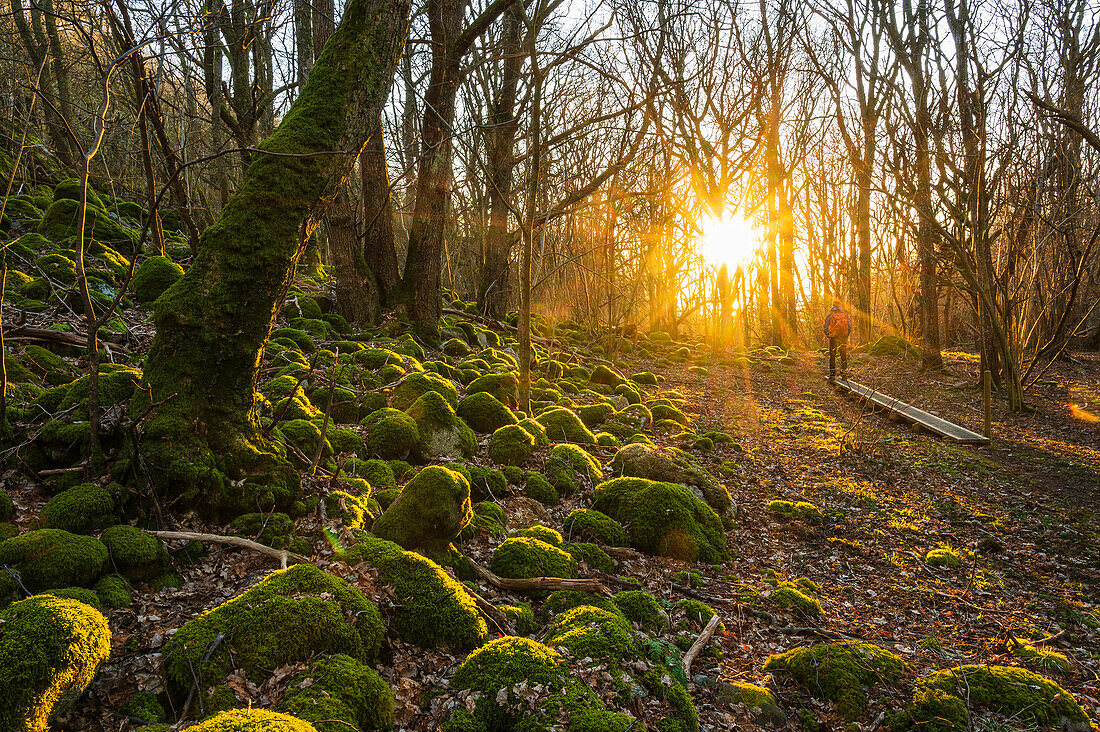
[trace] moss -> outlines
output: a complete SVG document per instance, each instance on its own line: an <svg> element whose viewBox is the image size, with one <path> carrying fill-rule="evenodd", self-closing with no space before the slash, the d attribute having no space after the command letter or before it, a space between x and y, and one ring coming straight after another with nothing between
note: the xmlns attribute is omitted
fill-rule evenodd
<svg viewBox="0 0 1100 732"><path fill-rule="evenodd" d="M663 420L668 420L680 425L685 426L689 425L691 421L684 413L674 406L667 404L654 403L650 408L654 421L659 422Z"/></svg>
<svg viewBox="0 0 1100 732"><path fill-rule="evenodd" d="M533 438L536 447L549 446L549 441L545 428L537 421L529 417L520 420L517 424Z"/></svg>
<svg viewBox="0 0 1100 732"><path fill-rule="evenodd" d="M590 381L594 383L607 385L616 387L626 382L625 378L608 367L602 364L598 364L591 372Z"/></svg>
<svg viewBox="0 0 1100 732"><path fill-rule="evenodd" d="M341 560L351 565L365 561L378 570L379 580L394 591L397 605L392 623L393 628L403 640L425 647L443 646L466 649L481 646L488 634L487 626L479 614L474 600L459 583L434 562L416 553L405 550L391 542L371 537L362 537L355 546L340 555Z"/></svg>
<svg viewBox="0 0 1100 732"><path fill-rule="evenodd" d="M39 594L80 601L102 612L103 608L101 603L94 591L88 589L76 587L48 590Z"/></svg>
<svg viewBox="0 0 1100 732"><path fill-rule="evenodd" d="M661 482L680 483L688 486L721 516L731 517L736 512L732 499L727 489L716 481L705 469L692 459L679 451L661 450L642 444L630 444L619 449L611 462L612 471L617 475L638 477Z"/></svg>
<svg viewBox="0 0 1100 732"><path fill-rule="evenodd" d="M472 458L477 449L477 442L473 430L460 419L445 398L436 392L427 392L420 397L408 408L407 413L415 422L419 433L419 439L413 447L412 454L420 462L429 462L442 459Z"/></svg>
<svg viewBox="0 0 1100 732"><path fill-rule="evenodd" d="M396 500L374 524L372 530L378 537L394 542L407 549L421 549L423 553L436 554L442 552L472 518L469 483L461 474L440 466L429 466L420 471L404 488Z"/></svg>
<svg viewBox="0 0 1100 732"><path fill-rule="evenodd" d="M505 495L508 488L507 480L502 472L490 467L452 463L451 468L467 474L470 484L472 500L482 501L488 499L495 499Z"/></svg>
<svg viewBox="0 0 1100 732"><path fill-rule="evenodd" d="M548 439L556 441L569 442L584 444L596 444L595 436L584 424L575 412L567 408L554 408L537 416L535 420L545 428Z"/></svg>
<svg viewBox="0 0 1100 732"><path fill-rule="evenodd" d="M229 533L251 539L265 545L278 549L288 549L296 551L295 545L297 537L294 522L287 513L275 512L270 514L260 513L251 513L240 516L230 524Z"/></svg>
<svg viewBox="0 0 1100 732"><path fill-rule="evenodd" d="M47 730L49 714L69 707L90 683L100 665L110 654L111 636L106 619L99 611L80 601L44 595L38 595L14 603L0 613L0 690L0 730Z"/></svg>
<svg viewBox="0 0 1100 732"><path fill-rule="evenodd" d="M598 461L582 448L572 444L559 444L552 447L545 466L546 475L551 484L562 496L569 496L579 490L578 476L588 481L598 480L602 475L602 470Z"/></svg>
<svg viewBox="0 0 1100 732"><path fill-rule="evenodd" d="M540 524L534 524L514 532L514 536L534 538L561 549L563 542L562 536L558 531Z"/></svg>
<svg viewBox="0 0 1100 732"><path fill-rule="evenodd" d="M158 723L166 720L166 711L154 693L142 691L137 691L128 701L123 704L119 710L123 715L141 720L148 723Z"/></svg>
<svg viewBox="0 0 1100 732"><path fill-rule="evenodd" d="M306 419L292 419L279 425L278 430L286 439L288 443L294 446L301 455L293 455L293 461L301 467L308 467L320 446L322 458L331 457L332 451L327 439L323 440L320 428L313 422Z"/></svg>
<svg viewBox="0 0 1100 732"><path fill-rule="evenodd" d="M592 592L571 590L557 590L548 596L543 606L543 611L546 615L553 616L560 615L574 608L585 606L594 606L611 613L622 615L610 598Z"/></svg>
<svg viewBox="0 0 1100 732"><path fill-rule="evenodd" d="M970 705L986 709L996 714L1039 725L1063 726L1067 724L1088 730L1090 724L1086 714L1074 697L1056 683L1025 669L1014 667L965 665L937 672L918 682L918 688L942 691L949 694L956 694L969 700Z"/></svg>
<svg viewBox="0 0 1100 732"><path fill-rule="evenodd" d="M529 458L535 446L535 441L530 434L519 425L506 425L494 431L489 442L489 458L498 464L520 466Z"/></svg>
<svg viewBox="0 0 1100 732"><path fill-rule="evenodd" d="M680 600L676 603L684 612L687 619L696 626L704 627L715 614L714 610L703 602L688 598Z"/></svg>
<svg viewBox="0 0 1100 732"><path fill-rule="evenodd" d="M717 562L726 558L725 535L721 521L715 512L683 486L637 478L622 477L606 481L595 487L593 507L621 523L626 531L632 547L648 553L682 559L688 561Z"/></svg>
<svg viewBox="0 0 1100 732"><path fill-rule="evenodd" d="M401 380L392 390L392 401L394 408L406 410L423 395L429 392L434 392L443 397L452 408L458 406L458 393L456 387L447 379L436 373L412 373Z"/></svg>
<svg viewBox="0 0 1100 732"><path fill-rule="evenodd" d="M368 428L364 442L366 450L384 460L405 459L420 439L420 434L415 420L406 413L396 409L384 408L371 413L360 423Z"/></svg>
<svg viewBox="0 0 1100 732"><path fill-rule="evenodd" d="M159 538L137 528L125 525L117 525L106 529L99 538L107 548L112 567L120 574L133 581L141 581L149 579L162 572L168 562L168 554L164 544Z"/></svg>
<svg viewBox="0 0 1100 732"><path fill-rule="evenodd" d="M861 715L867 703L865 689L880 683L892 684L906 671L906 664L895 655L872 644L854 642L850 643L822 644L793 649L784 653L771 655L763 666L764 670L791 677L806 687L814 695L837 703L837 711L845 719L851 721Z"/></svg>
<svg viewBox="0 0 1100 732"><path fill-rule="evenodd" d="M65 286L71 286L75 284L77 279L77 271L75 261L61 254L53 253L38 257L35 262L35 268L47 278Z"/></svg>
<svg viewBox="0 0 1100 732"><path fill-rule="evenodd" d="M10 496L0 488L0 522L8 522L15 516L15 508L14 503Z"/></svg>
<svg viewBox="0 0 1100 732"><path fill-rule="evenodd" d="M106 547L97 539L74 534L58 529L39 529L0 542L0 564L14 567L19 574L22 583L31 593L47 589L75 586L90 586L101 573L108 556Z"/></svg>
<svg viewBox="0 0 1100 732"><path fill-rule="evenodd" d="M768 503L768 510L774 514L782 521L793 521L798 520L810 525L819 525L823 523L824 516L820 509L808 502L800 502L794 503L782 500L773 500Z"/></svg>
<svg viewBox="0 0 1100 732"><path fill-rule="evenodd" d="M145 259L137 268L131 280L131 290L136 301L140 303L149 303L154 301L173 284L183 276L185 270L166 256L153 256Z"/></svg>
<svg viewBox="0 0 1100 732"><path fill-rule="evenodd" d="M468 725L472 723L479 729L500 732L549 728L559 717L599 707L599 701L591 689L581 682L570 678L562 655L543 644L524 638L508 636L491 641L468 656L456 670L451 682L452 689L482 692ZM533 691L535 698L528 698Z"/></svg>
<svg viewBox="0 0 1100 732"><path fill-rule="evenodd" d="M490 569L501 577L520 579L534 577L546 577L575 578L577 570L576 560L563 550L534 538L517 537L505 540L494 550L490 564Z"/></svg>
<svg viewBox="0 0 1100 732"><path fill-rule="evenodd" d="M958 568L961 564L961 560L958 554L951 549L944 547L929 550L925 557L925 561L929 566L945 568Z"/></svg>
<svg viewBox="0 0 1100 732"><path fill-rule="evenodd" d="M667 626L668 622L667 615L653 596L643 590L626 590L615 594L612 600L621 613L629 620L637 623L647 629L656 630Z"/></svg>
<svg viewBox="0 0 1100 732"><path fill-rule="evenodd" d="M517 395L517 383L516 374L510 372L486 374L475 379L466 387L467 394L470 395L481 392L489 393L499 401L507 406L514 408L518 404Z"/></svg>
<svg viewBox="0 0 1100 732"><path fill-rule="evenodd" d="M595 544L582 542L563 545L563 547L579 564L583 562L589 567L600 572L611 573L615 571L615 562L605 551Z"/></svg>
<svg viewBox="0 0 1100 732"><path fill-rule="evenodd" d="M794 615L806 618L821 618L824 614L820 602L816 599L806 594L793 585L785 584L774 591L771 596L771 601L777 606L788 611Z"/></svg>
<svg viewBox="0 0 1100 732"><path fill-rule="evenodd" d="M633 374L630 378L631 381L641 385L655 385L658 383L657 378L653 373L648 371L646 372L641 372Z"/></svg>
<svg viewBox="0 0 1100 732"><path fill-rule="evenodd" d="M22 359L27 368L40 379L44 379L46 383L52 386L67 384L72 380L74 371L72 367L58 355L40 346L32 344L24 347L22 355Z"/></svg>
<svg viewBox="0 0 1100 732"><path fill-rule="evenodd" d="M621 524L601 512L591 509L576 509L567 516L563 523L563 528L569 538L590 540L607 546L618 547L626 546L628 542L626 533Z"/></svg>
<svg viewBox="0 0 1100 732"><path fill-rule="evenodd" d="M1010 644L1013 655L1033 667L1045 671L1066 674L1073 674L1074 666L1065 655L1054 650L1033 645L1025 640L1016 638Z"/></svg>
<svg viewBox="0 0 1100 732"><path fill-rule="evenodd" d="M119 609L129 607L132 602L132 595L125 581L117 575L107 575L98 580L93 587L103 606L113 609Z"/></svg>
<svg viewBox="0 0 1100 732"><path fill-rule="evenodd" d="M525 495L546 505L556 505L560 499L558 492L550 483L542 473L535 471L528 471L525 476L524 491Z"/></svg>
<svg viewBox="0 0 1100 732"><path fill-rule="evenodd" d="M312 338L305 331L294 328L279 328L271 331L271 339L288 339L300 352L311 354L316 351L316 346Z"/></svg>
<svg viewBox="0 0 1100 732"><path fill-rule="evenodd" d="M480 433L491 433L503 426L515 424L518 420L513 412L495 397L487 391L472 393L461 400L458 406L457 413L462 419L476 431Z"/></svg>
<svg viewBox="0 0 1100 732"><path fill-rule="evenodd" d="M359 434L352 429L344 428L337 428L333 429L331 424L327 434L327 438L335 455L346 454L357 454L363 447L363 441Z"/></svg>
<svg viewBox="0 0 1100 732"><path fill-rule="evenodd" d="M516 630L520 635L529 636L536 632L538 628L531 605L521 602L517 602L512 604L498 606L495 608L511 620Z"/></svg>
<svg viewBox="0 0 1100 732"><path fill-rule="evenodd" d="M256 708L258 709L236 709L222 712L196 725L187 728L189 732L320 732L317 728L307 722L288 715Z"/></svg>
<svg viewBox="0 0 1100 732"><path fill-rule="evenodd" d="M326 495L324 500L328 516L339 520L346 529L364 529L370 527L376 515L370 509L370 502L369 495L353 495L345 491L335 490Z"/></svg>
<svg viewBox="0 0 1100 732"><path fill-rule="evenodd" d="M487 534L491 536L499 536L503 535L507 521L503 508L495 503L488 501L483 501L472 505L472 511L473 517L470 523L460 531L459 539L463 541L469 540L478 534Z"/></svg>
<svg viewBox="0 0 1100 732"><path fill-rule="evenodd" d="M362 460L353 459L344 465L358 476L368 481L373 488L378 489L396 487L396 478L393 468L383 460L375 459Z"/></svg>
<svg viewBox="0 0 1100 732"><path fill-rule="evenodd" d="M220 682L230 669L230 659L254 681L263 680L272 669L305 660L317 652L345 653L364 662L377 656L385 630L377 607L356 588L339 578L325 573L313 565L296 565L272 573L251 589L187 622L166 644L163 651L168 679L179 689L190 687L196 672L207 686ZM215 647L211 646L220 634L223 640Z"/></svg>
<svg viewBox="0 0 1100 732"><path fill-rule="evenodd" d="M59 529L75 533L91 533L113 523L114 501L110 491L104 487L89 483L85 483L70 488L49 499L39 513L40 524L44 527Z"/></svg>
<svg viewBox="0 0 1100 732"><path fill-rule="evenodd" d="M581 407L576 410L578 415L586 426L590 428L595 428L602 424L610 415L614 413L614 407L606 403L603 402L595 404Z"/></svg>
<svg viewBox="0 0 1100 732"><path fill-rule="evenodd" d="M910 706L904 711L887 717L887 723L894 729L902 730L915 729L924 732L962 732L968 729L969 715L966 705L958 696L939 689L933 689L918 687L915 692Z"/></svg>
<svg viewBox="0 0 1100 732"><path fill-rule="evenodd" d="M634 632L621 614L611 612L592 606L585 605L574 608L556 616L551 624L546 642L550 647L564 647L576 658L588 658L617 665L640 654L641 650Z"/></svg>
<svg viewBox="0 0 1100 732"><path fill-rule="evenodd" d="M388 685L376 671L347 655L338 654L313 663L290 679L288 690L275 709L312 723L319 732L346 732L349 725L362 731L387 729L394 721L394 694Z"/></svg>

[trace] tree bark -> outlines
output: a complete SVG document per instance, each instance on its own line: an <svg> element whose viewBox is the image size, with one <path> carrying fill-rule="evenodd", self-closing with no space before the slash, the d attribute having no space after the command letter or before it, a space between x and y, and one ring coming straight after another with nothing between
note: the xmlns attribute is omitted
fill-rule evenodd
<svg viewBox="0 0 1100 732"><path fill-rule="evenodd" d="M145 423L143 451L159 484L211 512L287 504L298 496L300 479L277 447L260 437L254 393L263 349L301 250L363 145L372 120L380 114L407 32L410 0L350 0L339 28L327 43L304 88L276 130L261 145L236 192L214 224L203 232L199 254L184 276L157 301L154 314L157 331L146 362L142 386L130 406L135 415L156 404Z"/></svg>

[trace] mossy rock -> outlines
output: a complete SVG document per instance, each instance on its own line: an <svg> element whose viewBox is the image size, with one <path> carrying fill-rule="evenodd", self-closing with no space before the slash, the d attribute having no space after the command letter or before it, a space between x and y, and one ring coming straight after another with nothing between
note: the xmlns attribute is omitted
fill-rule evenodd
<svg viewBox="0 0 1100 732"><path fill-rule="evenodd" d="M548 729L562 717L575 715L602 706L594 692L583 682L570 676L563 656L545 645L529 639L511 636L506 636L491 641L469 655L455 671L450 684L453 689L480 692L473 713L464 712L455 718L465 717L465 726L455 726L451 720L444 728L452 732L460 730L491 730L495 732Z"/></svg>
<svg viewBox="0 0 1100 732"><path fill-rule="evenodd" d="M381 513L380 506L370 500L369 495L354 495L346 491L336 490L326 495L324 499L326 509L329 516L338 519L346 529L366 529L370 527L376 516ZM373 502L378 510L371 510Z"/></svg>
<svg viewBox="0 0 1100 732"><path fill-rule="evenodd" d="M559 590L550 593L543 605L543 613L550 616L557 616L575 608L583 606L594 606L612 613L622 615L610 598L592 592L571 590Z"/></svg>
<svg viewBox="0 0 1100 732"><path fill-rule="evenodd" d="M580 564L586 564L589 568L606 573L614 573L616 565L610 555L597 545L589 542L577 542L563 545L564 549Z"/></svg>
<svg viewBox="0 0 1100 732"><path fill-rule="evenodd" d="M396 487L396 477L393 470L386 461L378 459L351 459L344 466L359 477L365 479L375 490Z"/></svg>
<svg viewBox="0 0 1100 732"><path fill-rule="evenodd" d="M581 487L578 478L593 482L602 478L602 469L599 462L583 448L576 445L564 443L553 446L545 465L546 476L552 486L563 496L571 496Z"/></svg>
<svg viewBox="0 0 1100 732"><path fill-rule="evenodd" d="M520 420L517 425L529 434L532 438L536 447L542 447L550 445L545 428L533 418L527 417Z"/></svg>
<svg viewBox="0 0 1100 732"><path fill-rule="evenodd" d="M626 382L625 378L604 364L598 364L591 372L590 380L592 383L608 385L612 387L616 387Z"/></svg>
<svg viewBox="0 0 1100 732"><path fill-rule="evenodd" d="M642 590L626 590L617 593L612 597L612 601L624 617L648 630L659 630L669 625L669 619L667 613L662 609L656 598Z"/></svg>
<svg viewBox="0 0 1100 732"><path fill-rule="evenodd" d="M111 648L111 635L105 616L85 602L46 595L37 595L14 603L0 612L0 691L0 729L16 732L32 732L49 729L49 717L70 707L90 684L99 666L108 658Z"/></svg>
<svg viewBox="0 0 1100 732"><path fill-rule="evenodd" d="M102 603L94 591L84 588L73 587L49 590L39 594L80 601L90 606L98 611L102 612L103 608Z"/></svg>
<svg viewBox="0 0 1100 732"><path fill-rule="evenodd" d="M545 505L551 506L557 504L560 499L558 492L550 483L546 477L541 473L536 471L528 471L525 476L524 485L524 494L529 497Z"/></svg>
<svg viewBox="0 0 1100 732"><path fill-rule="evenodd" d="M396 409L384 408L371 413L360 423L368 428L364 444L370 454L375 455L384 460L405 459L420 439L420 433L415 420L406 413Z"/></svg>
<svg viewBox="0 0 1100 732"><path fill-rule="evenodd" d="M31 344L24 347L21 357L22 364L33 374L51 386L63 385L69 383L74 378L74 369L64 359L50 351L38 345ZM9 377L9 381L15 380Z"/></svg>
<svg viewBox="0 0 1100 732"><path fill-rule="evenodd" d="M289 715L257 708L255 709L235 709L221 712L198 724L187 728L188 732L321 732L311 724Z"/></svg>
<svg viewBox="0 0 1100 732"><path fill-rule="evenodd" d="M322 459L332 457L332 449L327 439L323 439L320 427L308 419L300 418L291 420L281 423L277 428L289 444L294 446L300 455L290 452L292 462L303 468L309 467L319 448Z"/></svg>
<svg viewBox="0 0 1100 732"><path fill-rule="evenodd" d="M929 551L925 556L925 563L934 567L953 569L961 566L961 559L956 551L945 547L941 547Z"/></svg>
<svg viewBox="0 0 1100 732"><path fill-rule="evenodd" d="M657 449L643 444L630 444L619 449L611 462L613 474L644 478L655 481L685 484L695 495L703 500L722 517L731 518L736 514L736 509L728 490L714 479L703 467L689 457L677 451Z"/></svg>
<svg viewBox="0 0 1100 732"><path fill-rule="evenodd" d="M1062 674L1073 674L1074 666L1066 655L1052 649L1034 645L1025 639L1015 638L1010 642L1012 654L1030 666L1044 671Z"/></svg>
<svg viewBox="0 0 1100 732"><path fill-rule="evenodd" d="M514 532L513 536L534 538L556 547L563 548L563 538L560 532L541 524L536 523Z"/></svg>
<svg viewBox="0 0 1100 732"><path fill-rule="evenodd" d="M7 522L12 520L15 514L15 507L12 498L4 491L0 488L0 522Z"/></svg>
<svg viewBox="0 0 1100 732"><path fill-rule="evenodd" d="M435 392L429 391L421 396L408 408L407 413L416 424L420 436L411 453L415 459L421 462L429 462L446 459L469 459L476 453L477 443L474 431L459 418L446 398Z"/></svg>
<svg viewBox="0 0 1100 732"><path fill-rule="evenodd" d="M0 542L0 565L7 565L17 571L23 585L31 592L75 586L86 587L91 585L101 574L108 557L107 548L96 538L71 533L60 529L38 529Z"/></svg>
<svg viewBox="0 0 1100 732"><path fill-rule="evenodd" d="M126 702L119 709L120 713L126 716L135 718L151 724L163 722L166 718L166 711L155 694L145 691L138 691Z"/></svg>
<svg viewBox="0 0 1100 732"><path fill-rule="evenodd" d="M653 481L641 478L619 477L597 485L594 492L593 507L616 520L625 528L632 547L649 554L673 557L687 561L718 562L727 557L724 529L720 518L708 505L696 497L686 488L677 484Z"/></svg>
<svg viewBox="0 0 1100 732"><path fill-rule="evenodd" d="M409 374L396 384L392 390L392 403L395 408L402 410L406 410L423 395L429 392L434 392L442 396L453 409L458 405L458 394L457 389L451 381L435 373L427 372Z"/></svg>
<svg viewBox="0 0 1100 732"><path fill-rule="evenodd" d="M824 515L819 508L808 502L792 502L781 500L773 500L768 503L768 510L776 516L779 520L788 522L797 520L810 525L821 525L824 521Z"/></svg>
<svg viewBox="0 0 1100 732"><path fill-rule="evenodd" d="M132 593L124 580L117 575L106 575L98 580L93 588L103 606L112 609L119 609L129 607L132 602Z"/></svg>
<svg viewBox="0 0 1100 732"><path fill-rule="evenodd" d="M462 399L457 408L457 414L471 427L477 432L490 434L501 427L514 424L518 421L515 415L508 407L487 391L472 393Z"/></svg>
<svg viewBox="0 0 1100 732"><path fill-rule="evenodd" d="M126 525L117 525L106 529L99 538L107 548L112 567L120 574L133 581L144 581L159 575L168 564L168 552L163 542L158 538L137 528Z"/></svg>
<svg viewBox="0 0 1100 732"><path fill-rule="evenodd" d="M656 385L658 382L657 377L651 372L645 371L647 372L641 372L631 375L630 380L637 384L644 385Z"/></svg>
<svg viewBox="0 0 1100 732"><path fill-rule="evenodd" d="M676 605L683 610L686 618L690 623L699 628L703 628L716 613L713 609L701 601L689 598L685 598L677 602Z"/></svg>
<svg viewBox="0 0 1100 732"><path fill-rule="evenodd" d="M153 256L145 259L137 268L131 280L131 290L136 301L143 304L154 302L159 296L184 275L184 269L166 256Z"/></svg>
<svg viewBox="0 0 1100 732"><path fill-rule="evenodd" d="M115 506L111 491L104 487L89 482L69 488L48 500L39 513L39 523L46 528L60 529L74 533L88 534L112 525Z"/></svg>
<svg viewBox="0 0 1100 732"><path fill-rule="evenodd" d="M472 509L472 521L460 531L459 540L466 541L479 534L486 534L490 536L500 536L504 534L507 519L504 510L497 504L490 501L484 501L473 504Z"/></svg>
<svg viewBox="0 0 1100 732"><path fill-rule="evenodd" d="M514 372L510 372L487 374L480 376L467 385L466 390L468 395L483 392L489 393L502 403L514 409L518 404L517 393L517 380Z"/></svg>
<svg viewBox="0 0 1100 732"><path fill-rule="evenodd" d="M597 428L602 424L615 412L615 408L611 405L605 402L601 402L592 405L584 406L577 408L576 412L584 424L591 429Z"/></svg>
<svg viewBox="0 0 1100 732"><path fill-rule="evenodd" d="M522 466L532 454L535 446L535 439L519 425L512 424L501 427L493 432L490 438L488 454L490 459L501 465Z"/></svg>
<svg viewBox="0 0 1100 732"><path fill-rule="evenodd" d="M390 507L374 523L372 531L376 536L396 543L407 549L419 550L423 553L433 555L442 553L472 519L469 482L460 473L441 466L429 466L420 471L404 488Z"/></svg>
<svg viewBox="0 0 1100 732"><path fill-rule="evenodd" d="M229 533L247 538L276 549L284 549L307 555L312 553L308 543L296 536L295 524L288 514L280 512L262 513L257 512L241 515L231 523Z"/></svg>
<svg viewBox="0 0 1100 732"><path fill-rule="evenodd" d="M374 669L347 655L338 654L315 662L292 678L283 697L275 707L276 711L288 713L299 719L313 723L318 732L347 732L349 727L364 731L389 729L394 720L394 692Z"/></svg>
<svg viewBox="0 0 1100 732"><path fill-rule="evenodd" d="M459 583L434 562L417 553L404 550L395 543L364 535L351 549L338 555L341 560L352 565L364 561L378 570L380 581L394 591L397 605L391 626L404 641L425 647L443 646L460 649L474 648L485 642L488 630L474 600Z"/></svg>
<svg viewBox="0 0 1100 732"><path fill-rule="evenodd" d="M502 577L520 579L540 577L576 578L577 574L577 562L571 555L559 548L538 539L527 537L514 537L504 541L494 550L490 564L491 571Z"/></svg>
<svg viewBox="0 0 1100 732"><path fill-rule="evenodd" d="M621 524L610 517L593 509L576 509L567 516L563 523L563 529L568 537L591 541L608 546L617 547L625 547L628 543L627 535Z"/></svg>
<svg viewBox="0 0 1100 732"><path fill-rule="evenodd" d="M824 612L819 601L805 593L795 586L790 584L784 584L773 592L770 599L777 606L797 616L804 618L819 618L824 616Z"/></svg>
<svg viewBox="0 0 1100 732"><path fill-rule="evenodd" d="M784 653L770 655L762 668L775 674L790 677L803 685L814 695L837 703L837 711L846 720L853 721L863 713L867 703L866 689L880 683L892 684L900 679L907 667L901 659L888 651L868 643L853 642L849 643L828 643L793 649Z"/></svg>
<svg viewBox="0 0 1100 732"><path fill-rule="evenodd" d="M1043 726L1055 726L1073 730L1090 730L1090 719L1075 698L1055 682L1023 668L1003 666L964 665L955 668L938 671L918 682L918 690L938 691L967 699L971 707L978 707L1010 719ZM958 707L940 696L940 702L949 710Z"/></svg>
<svg viewBox="0 0 1100 732"><path fill-rule="evenodd" d="M560 407L546 411L536 417L536 421L545 428L547 437L550 441L570 442L582 444L596 444L595 436L585 425L578 415L568 408Z"/></svg>
<svg viewBox="0 0 1100 732"><path fill-rule="evenodd" d="M590 658L616 665L640 655L641 649L636 635L628 622L622 615L589 605L582 605L555 616L550 626L546 643L552 647L563 647L575 658Z"/></svg>
<svg viewBox="0 0 1100 732"><path fill-rule="evenodd" d="M378 608L359 590L340 578L325 573L313 565L296 565L272 573L244 593L187 622L165 645L163 651L168 679L178 689L189 689L197 672L207 685L219 684L230 670L230 659L254 682L260 683L276 668L308 659L317 653L344 653L364 662L377 657L385 630ZM223 638L215 648L212 644L219 635Z"/></svg>
<svg viewBox="0 0 1100 732"><path fill-rule="evenodd" d="M761 710L756 716L756 722L772 727L780 727L786 722L786 716L776 703L774 695L767 689L761 686L749 683L739 682L720 682L716 690L716 697L719 703L728 705L741 704L751 710L756 709Z"/></svg>

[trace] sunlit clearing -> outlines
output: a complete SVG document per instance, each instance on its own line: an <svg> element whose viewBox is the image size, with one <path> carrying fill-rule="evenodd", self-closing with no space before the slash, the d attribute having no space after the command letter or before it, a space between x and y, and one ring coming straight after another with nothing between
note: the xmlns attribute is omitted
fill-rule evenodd
<svg viewBox="0 0 1100 732"><path fill-rule="evenodd" d="M1088 422L1095 422L1100 421L1100 418L1075 404L1070 404L1069 407L1071 415L1078 419Z"/></svg>
<svg viewBox="0 0 1100 732"><path fill-rule="evenodd" d="M739 215L734 214L720 218L709 217L702 222L702 235L700 239L700 253L708 263L718 266L724 264L733 269L747 262L752 258L760 244L759 235L750 221Z"/></svg>

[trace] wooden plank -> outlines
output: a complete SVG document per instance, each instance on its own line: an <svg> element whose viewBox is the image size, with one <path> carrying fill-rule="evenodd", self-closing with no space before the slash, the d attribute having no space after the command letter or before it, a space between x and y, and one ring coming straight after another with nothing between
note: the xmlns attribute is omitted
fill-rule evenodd
<svg viewBox="0 0 1100 732"><path fill-rule="evenodd" d="M843 391L853 394L909 421L920 425L933 433L960 443L980 445L988 444L990 440L984 436L915 407L856 382L842 378L830 382Z"/></svg>

